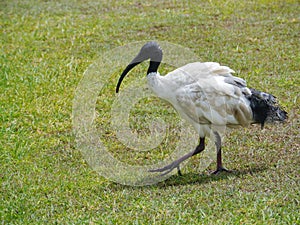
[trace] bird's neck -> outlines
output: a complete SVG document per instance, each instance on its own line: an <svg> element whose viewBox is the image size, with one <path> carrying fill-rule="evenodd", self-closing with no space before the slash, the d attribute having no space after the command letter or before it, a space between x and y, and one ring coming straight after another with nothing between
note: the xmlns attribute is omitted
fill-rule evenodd
<svg viewBox="0 0 300 225"><path fill-rule="evenodd" d="M156 73L160 64L160 62L152 61L150 61L150 62L147 73L148 74L155 72Z"/></svg>
<svg viewBox="0 0 300 225"><path fill-rule="evenodd" d="M157 71L160 64L160 62L150 60L150 62L147 73L147 77L148 83L151 89L155 92L156 92L156 90L159 85L159 79L160 75Z"/></svg>
<svg viewBox="0 0 300 225"><path fill-rule="evenodd" d="M147 74L147 79L149 87L153 90L152 91L156 93L156 95L158 91L160 86L160 77L161 77L159 73L157 72L151 72Z"/></svg>
<svg viewBox="0 0 300 225"><path fill-rule="evenodd" d="M170 93L169 87L165 82L164 76L162 76L157 72L152 72L147 75L147 79L149 88L160 98L167 100L169 99L169 94L167 93Z"/></svg>
<svg viewBox="0 0 300 225"><path fill-rule="evenodd" d="M158 72L151 72L147 74L147 77L148 83L151 87L153 86L157 86L159 81L158 82L160 75Z"/></svg>

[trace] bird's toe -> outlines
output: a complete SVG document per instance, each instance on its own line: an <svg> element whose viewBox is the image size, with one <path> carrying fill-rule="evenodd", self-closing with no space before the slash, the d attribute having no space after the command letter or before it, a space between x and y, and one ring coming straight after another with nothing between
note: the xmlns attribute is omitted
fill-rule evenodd
<svg viewBox="0 0 300 225"><path fill-rule="evenodd" d="M216 168L218 169L211 173L214 175L216 175L222 173L222 172L231 173L234 171L230 170L229 170L223 167L218 167L220 168Z"/></svg>

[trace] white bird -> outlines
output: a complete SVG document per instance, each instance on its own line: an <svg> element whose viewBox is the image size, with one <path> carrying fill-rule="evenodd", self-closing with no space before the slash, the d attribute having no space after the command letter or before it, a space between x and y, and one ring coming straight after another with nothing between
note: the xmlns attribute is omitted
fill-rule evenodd
<svg viewBox="0 0 300 225"><path fill-rule="evenodd" d="M260 123L262 128L265 122L285 121L287 118L287 113L276 105L276 99L273 95L252 89L246 87L246 81L231 74L235 72L228 67L215 62L198 62L190 63L175 70L164 76L159 75L158 68L162 60L163 53L159 45L155 42L148 42L143 46L138 54L124 70L119 79L116 89L117 94L124 78L130 70L143 61L150 59L150 64L148 68L147 75L148 85L157 96L169 102L184 119L191 123L199 135L199 144L195 149L168 165L162 168L151 170L151 172L164 172L161 174L166 174L177 168L180 175L181 173L179 166L183 161L203 151L205 147L205 137L208 137L212 131L216 137L215 142L217 150L217 168L215 172L227 171L222 164L221 139L218 129L226 126L231 127L246 126L253 123Z"/></svg>

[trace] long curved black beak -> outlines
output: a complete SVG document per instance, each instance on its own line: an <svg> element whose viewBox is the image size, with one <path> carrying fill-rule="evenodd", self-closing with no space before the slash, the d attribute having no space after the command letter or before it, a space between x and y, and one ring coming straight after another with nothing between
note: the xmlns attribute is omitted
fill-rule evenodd
<svg viewBox="0 0 300 225"><path fill-rule="evenodd" d="M150 59L150 64L147 73L148 74L151 72L157 72L158 66L159 66L161 61L162 61L162 51L158 44L155 42L148 42L143 46L138 54L125 69L122 73L118 81L116 88L116 93L120 92L119 91L120 86L124 78L129 72L131 70L136 66L142 62L148 59Z"/></svg>
<svg viewBox="0 0 300 225"><path fill-rule="evenodd" d="M122 73L118 81L116 88L116 93L120 92L119 91L120 86L124 78L128 73L131 69L132 69L137 65L141 63L142 62L134 62L136 63L132 63L128 65Z"/></svg>

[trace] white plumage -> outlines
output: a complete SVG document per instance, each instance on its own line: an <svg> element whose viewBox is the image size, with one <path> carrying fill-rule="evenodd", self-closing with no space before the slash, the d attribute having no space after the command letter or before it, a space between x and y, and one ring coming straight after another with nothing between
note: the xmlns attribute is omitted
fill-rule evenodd
<svg viewBox="0 0 300 225"><path fill-rule="evenodd" d="M150 58L150 63L147 74L148 85L157 96L167 101L177 110L181 117L190 122L198 133L200 138L199 144L196 149L163 168L150 171L168 173L177 167L180 175L179 164L186 159L203 151L205 147L204 139L213 131L216 136L217 158L217 168L216 172L225 171L222 165L221 150L221 139L219 134L218 127L222 129L226 126L231 127L246 126L252 123L261 123L263 127L265 121L284 121L287 117L287 113L275 105L275 97L269 94L252 89L249 89L246 85L246 81L238 77L233 76L234 71L226 66L222 66L218 63L212 62L194 62L178 68L162 77L157 71L162 58L162 51L156 42L149 42L144 45L139 53L127 67L123 72L118 82L116 91L117 93L123 79L130 70L141 62Z"/></svg>
<svg viewBox="0 0 300 225"><path fill-rule="evenodd" d="M246 86L246 82L242 79L231 75L234 71L225 66L221 66L217 63L211 62L202 63L197 62L188 64L173 71L162 77L159 73L150 73L147 77L149 86L157 96L170 102L183 118L190 122L202 137L209 135L210 129L205 129L204 126L209 126L213 124L217 126L232 126L241 125L245 126L252 122L252 113L249 102L245 96L251 95L251 91Z"/></svg>

